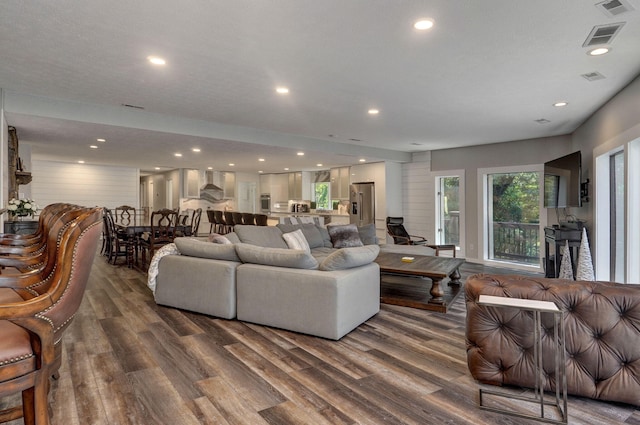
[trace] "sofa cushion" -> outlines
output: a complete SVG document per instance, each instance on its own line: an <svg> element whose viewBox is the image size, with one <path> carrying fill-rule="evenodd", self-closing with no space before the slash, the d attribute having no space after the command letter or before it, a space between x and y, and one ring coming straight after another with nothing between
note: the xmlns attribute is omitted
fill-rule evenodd
<svg viewBox="0 0 640 425"><path fill-rule="evenodd" d="M378 239L376 235L376 231L375 224L371 223L357 228L361 240L364 245L371 245L378 244Z"/></svg>
<svg viewBox="0 0 640 425"><path fill-rule="evenodd" d="M328 231L334 248L358 247L363 246L362 240L360 238L357 226L353 223L348 225L331 225L327 226Z"/></svg>
<svg viewBox="0 0 640 425"><path fill-rule="evenodd" d="M209 243L210 242L220 244L232 244L232 242L225 236L220 234L214 233L210 233L212 234L209 234L207 239Z"/></svg>
<svg viewBox="0 0 640 425"><path fill-rule="evenodd" d="M278 227L272 226L239 225L238 225L234 226L234 231L238 237L241 243L246 243L263 247L289 249L282 236L282 232Z"/></svg>
<svg viewBox="0 0 640 425"><path fill-rule="evenodd" d="M301 229L296 230L288 233L283 233L282 236L289 248L289 249L300 250L310 253L310 247Z"/></svg>
<svg viewBox="0 0 640 425"><path fill-rule="evenodd" d="M236 251L242 262L265 265L301 269L316 269L318 266L318 262L311 254L301 250L294 250L286 248L267 248L245 243L240 243L235 245Z"/></svg>
<svg viewBox="0 0 640 425"><path fill-rule="evenodd" d="M232 232L224 234L224 238L225 236L230 242L234 244L239 243L241 242L239 238L235 232Z"/></svg>
<svg viewBox="0 0 640 425"><path fill-rule="evenodd" d="M380 250L378 245L375 244L358 247L354 247L339 249L328 255L319 265L319 270L326 271L347 269L357 267L368 264L374 261L378 255Z"/></svg>
<svg viewBox="0 0 640 425"><path fill-rule="evenodd" d="M323 237L319 229L319 227L314 224L277 224L276 226L284 233L289 233L299 229L301 230L308 243L308 244L311 249L324 246L324 242Z"/></svg>
<svg viewBox="0 0 640 425"><path fill-rule="evenodd" d="M233 244L218 244L187 237L179 237L174 239L174 243L182 255L194 257L233 261L239 262L240 261Z"/></svg>

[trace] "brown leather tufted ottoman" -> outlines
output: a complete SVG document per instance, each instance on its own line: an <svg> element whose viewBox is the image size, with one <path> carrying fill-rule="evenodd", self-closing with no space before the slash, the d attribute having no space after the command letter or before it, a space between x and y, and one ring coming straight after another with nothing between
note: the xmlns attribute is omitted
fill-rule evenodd
<svg viewBox="0 0 640 425"><path fill-rule="evenodd" d="M534 388L532 314L512 309L484 307L476 304L480 294L552 301L566 310L564 325L566 334L567 361L566 366L568 393L596 399L622 402L640 406L640 285L620 284L608 282L590 282L528 277L515 275L475 275L468 278L465 284L467 315L466 337L468 366L473 377L483 383L498 385L513 385ZM543 352L546 390L555 390L553 355L550 336L543 344ZM543 327L550 330L552 318L543 318Z"/></svg>

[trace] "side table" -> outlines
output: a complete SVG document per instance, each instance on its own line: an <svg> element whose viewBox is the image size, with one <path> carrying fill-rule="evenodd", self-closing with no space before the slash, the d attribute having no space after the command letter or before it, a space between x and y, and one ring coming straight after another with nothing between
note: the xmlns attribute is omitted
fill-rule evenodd
<svg viewBox="0 0 640 425"><path fill-rule="evenodd" d="M551 423L568 424L567 404L566 355L564 326L563 325L564 311L558 308L554 302L525 299L480 295L478 304L491 307L510 308L531 311L533 315L534 352L535 383L533 396L525 396L484 389L479 389L479 403L481 409ZM545 400L544 393L544 379L545 373L543 368L542 347L541 313L549 313L553 315L554 321L553 333L555 357L555 401ZM539 415L533 415L485 405L483 394L529 402L539 405ZM559 420L545 415L545 406L551 406L555 408Z"/></svg>
<svg viewBox="0 0 640 425"><path fill-rule="evenodd" d="M19 234L30 234L35 233L38 227L38 220L26 220L22 221L4 221L4 233Z"/></svg>

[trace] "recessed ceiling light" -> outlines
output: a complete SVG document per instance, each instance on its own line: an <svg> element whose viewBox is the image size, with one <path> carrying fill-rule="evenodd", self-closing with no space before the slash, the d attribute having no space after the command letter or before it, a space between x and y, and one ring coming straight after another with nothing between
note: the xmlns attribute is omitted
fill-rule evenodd
<svg viewBox="0 0 640 425"><path fill-rule="evenodd" d="M259 170L258 173L263 173L264 171L263 170Z"/></svg>
<svg viewBox="0 0 640 425"><path fill-rule="evenodd" d="M280 94L287 94L289 93L289 89L286 87L277 87L276 90L277 93Z"/></svg>
<svg viewBox="0 0 640 425"><path fill-rule="evenodd" d="M201 150L200 148L199 148L192 148L192 151L197 153L202 151Z"/></svg>
<svg viewBox="0 0 640 425"><path fill-rule="evenodd" d="M83 164L86 162L83 160L79 160L78 162L79 164Z"/></svg>
<svg viewBox="0 0 640 425"><path fill-rule="evenodd" d="M98 138L97 141L100 142L106 142L106 139L102 138Z"/></svg>
<svg viewBox="0 0 640 425"><path fill-rule="evenodd" d="M322 167L324 165L321 163L315 164L319 167Z"/></svg>
<svg viewBox="0 0 640 425"><path fill-rule="evenodd" d="M607 47L598 47L600 48L595 48L588 51L587 54L593 56L597 56L605 54L611 51L611 48Z"/></svg>
<svg viewBox="0 0 640 425"><path fill-rule="evenodd" d="M432 28L435 22L431 19L423 19L416 21L414 24L414 28L418 30L426 30Z"/></svg>
<svg viewBox="0 0 640 425"><path fill-rule="evenodd" d="M147 58L152 64L157 65L165 65L166 63L165 59L155 56L150 56Z"/></svg>
<svg viewBox="0 0 640 425"><path fill-rule="evenodd" d="M160 170L160 167L155 167L155 170Z"/></svg>
<svg viewBox="0 0 640 425"><path fill-rule="evenodd" d="M213 167L207 167L208 170L213 170Z"/></svg>
<svg viewBox="0 0 640 425"><path fill-rule="evenodd" d="M358 160L360 161L358 162L366 162L366 159L362 158Z"/></svg>
<svg viewBox="0 0 640 425"><path fill-rule="evenodd" d="M287 167L285 167L284 170L287 171L290 169Z"/></svg>
<svg viewBox="0 0 640 425"><path fill-rule="evenodd" d="M90 148L94 149L98 149L98 146L96 145L90 145Z"/></svg>
<svg viewBox="0 0 640 425"><path fill-rule="evenodd" d="M303 152L297 152L297 155L299 156L303 156L306 154Z"/></svg>
<svg viewBox="0 0 640 425"><path fill-rule="evenodd" d="M182 157L182 154L180 153L174 153L174 156L177 157Z"/></svg>
<svg viewBox="0 0 640 425"><path fill-rule="evenodd" d="M263 162L266 160L263 158L259 158L258 161Z"/></svg>
<svg viewBox="0 0 640 425"><path fill-rule="evenodd" d="M377 109L369 109L368 112L370 115L375 115L379 114L380 111Z"/></svg>
<svg viewBox="0 0 640 425"><path fill-rule="evenodd" d="M560 102L554 103L553 106L558 107L563 107L568 105L568 102L562 101Z"/></svg>
<svg viewBox="0 0 640 425"><path fill-rule="evenodd" d="M228 165L231 167L235 166L235 163L229 163Z"/></svg>

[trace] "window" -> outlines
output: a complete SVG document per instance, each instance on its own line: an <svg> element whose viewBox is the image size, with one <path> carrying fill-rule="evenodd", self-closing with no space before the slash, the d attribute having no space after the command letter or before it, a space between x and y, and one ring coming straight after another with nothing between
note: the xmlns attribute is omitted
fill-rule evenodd
<svg viewBox="0 0 640 425"><path fill-rule="evenodd" d="M330 182L318 182L313 184L314 192L314 197L316 204L316 209L331 209L330 198Z"/></svg>
<svg viewBox="0 0 640 425"><path fill-rule="evenodd" d="M480 240L483 245L483 257L486 261L508 263L510 267L540 267L541 229L547 221L541 222L542 178L541 166L535 167L525 167L479 170L483 184L482 190L483 196L481 209L484 217Z"/></svg>
<svg viewBox="0 0 640 425"><path fill-rule="evenodd" d="M610 186L610 241L609 245L610 253L610 273L609 280L616 282L625 282L625 257L624 253L625 243L625 203L624 152L620 151L610 156L609 178Z"/></svg>
<svg viewBox="0 0 640 425"><path fill-rule="evenodd" d="M460 196L460 178L455 175L450 177L441 177L437 179L437 183L438 187L437 192L438 203L437 208L438 212L437 231L436 239L438 244L452 244L460 247Z"/></svg>

